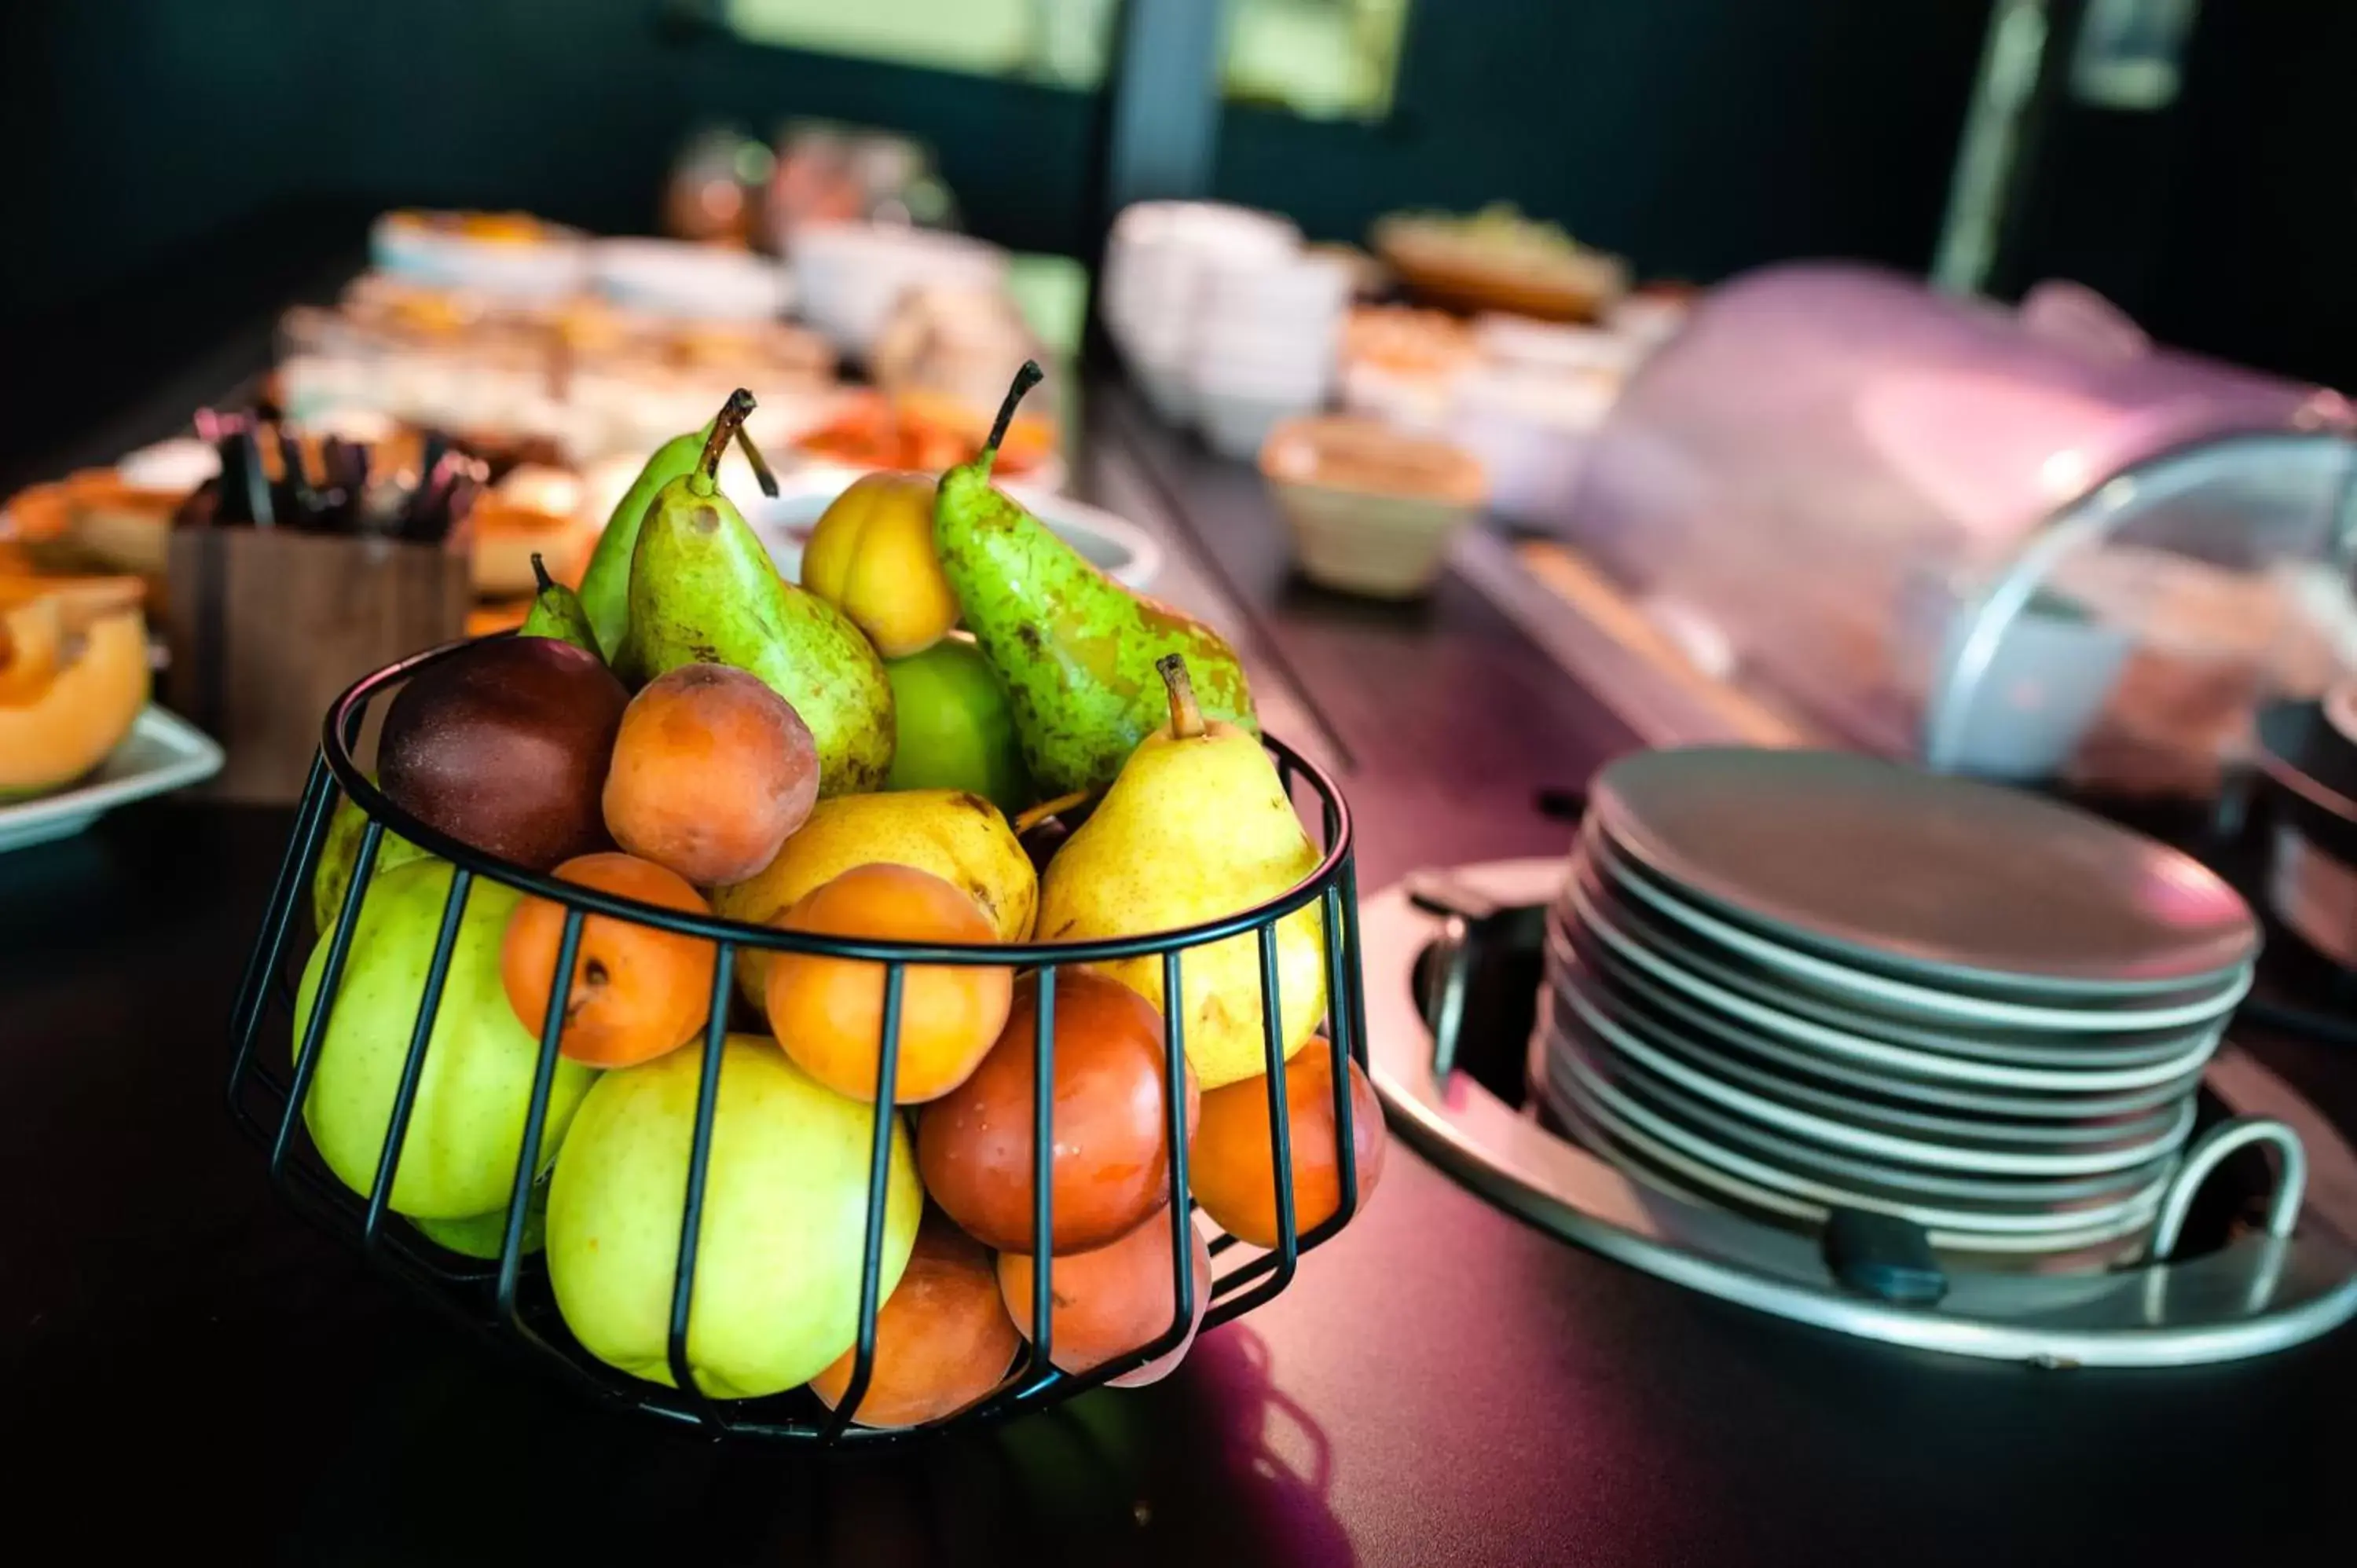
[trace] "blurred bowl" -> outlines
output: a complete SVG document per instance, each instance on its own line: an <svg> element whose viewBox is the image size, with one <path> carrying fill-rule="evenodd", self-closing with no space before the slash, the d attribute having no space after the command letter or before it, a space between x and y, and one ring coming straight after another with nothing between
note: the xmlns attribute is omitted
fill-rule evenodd
<svg viewBox="0 0 2357 1568"><path fill-rule="evenodd" d="M1191 425L1196 416L1195 396L1189 371L1182 361L1142 359L1132 360L1131 374L1157 416L1175 426Z"/></svg>
<svg viewBox="0 0 2357 1568"><path fill-rule="evenodd" d="M601 240L591 248L589 267L593 284L607 298L626 308L662 316L719 320L756 320L777 317L790 303L786 276L776 262L744 252L676 241L644 239Z"/></svg>
<svg viewBox="0 0 2357 1568"><path fill-rule="evenodd" d="M868 223L832 223L797 228L791 262L803 317L844 351L865 359L905 292L922 286L996 290L1003 287L1008 260L1004 251L978 241L941 231Z"/></svg>
<svg viewBox="0 0 2357 1568"><path fill-rule="evenodd" d="M587 275L587 252L581 232L515 213L428 212L403 209L382 214L371 228L371 263L381 270L436 287L473 289L506 299L553 299L578 290Z"/></svg>
<svg viewBox="0 0 2357 1568"><path fill-rule="evenodd" d="M1161 545L1146 531L1111 513L1030 483L998 486L1090 562L1114 580L1132 589L1144 589L1160 574L1165 557ZM771 499L756 495L741 509L783 577L798 582L802 553L813 530L829 505L862 471L845 467L812 467L782 478L781 495Z"/></svg>
<svg viewBox="0 0 2357 1568"><path fill-rule="evenodd" d="M1247 386L1231 389L1196 382L1192 401L1195 418L1208 446L1220 455L1240 461L1254 461L1275 428L1285 422L1313 412L1323 404L1322 386L1281 385L1264 390Z"/></svg>
<svg viewBox="0 0 2357 1568"><path fill-rule="evenodd" d="M1345 415L1294 419L1277 425L1260 452L1260 465L1289 527L1299 565L1312 580L1340 591L1385 599L1412 598L1428 590L1439 575L1450 539L1479 511L1485 495L1480 465L1469 455L1449 442L1406 434L1371 420Z"/></svg>
<svg viewBox="0 0 2357 1568"><path fill-rule="evenodd" d="M1608 415L1618 395L1619 380L1609 373L1481 368L1466 374L1455 386L1447 424L1449 436L1479 458L1488 480L1488 505L1499 515L1522 522L1545 523L1562 521L1569 512L1593 433Z"/></svg>

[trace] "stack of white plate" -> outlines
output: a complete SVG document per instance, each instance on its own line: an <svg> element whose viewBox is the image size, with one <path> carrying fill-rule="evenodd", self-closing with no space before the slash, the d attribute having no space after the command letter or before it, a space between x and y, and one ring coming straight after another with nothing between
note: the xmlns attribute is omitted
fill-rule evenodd
<svg viewBox="0 0 2357 1568"><path fill-rule="evenodd" d="M1599 773L1564 894L1549 914L1546 995L1533 1076L1550 1107L1583 1141L1646 1182L1804 1229L1844 1207L1896 1215L1923 1226L1934 1246L1963 1252L2041 1256L2124 1246L2149 1227L2192 1125L2201 1075L2252 974L2258 927L2235 893L2190 857L2092 816L2036 797L1846 754L1697 748L1631 757Z"/></svg>
<svg viewBox="0 0 2357 1568"><path fill-rule="evenodd" d="M1305 251L1297 229L1275 216L1211 203L1146 202L1124 209L1108 241L1102 293L1105 326L1134 377L1164 418L1200 425L1208 443L1226 456L1250 459L1278 422L1323 406L1331 389L1351 283L1348 267L1337 258Z"/></svg>

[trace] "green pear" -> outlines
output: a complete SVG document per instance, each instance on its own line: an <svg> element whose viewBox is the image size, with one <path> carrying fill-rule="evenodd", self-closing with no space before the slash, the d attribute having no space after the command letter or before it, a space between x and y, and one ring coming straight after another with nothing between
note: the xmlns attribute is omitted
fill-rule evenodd
<svg viewBox="0 0 2357 1568"><path fill-rule="evenodd" d="M333 929L356 865L360 843L369 818L350 797L342 797L335 808L320 846L312 886L315 929L323 936ZM377 876L427 857L424 850L387 830L381 839L372 872Z"/></svg>
<svg viewBox="0 0 2357 1568"><path fill-rule="evenodd" d="M1204 714L1254 734L1258 724L1240 659L1227 642L1206 624L1118 585L989 481L992 462L1019 399L1040 377L1037 365L1027 361L999 413L989 441L973 461L944 472L936 493L933 538L941 565L959 601L965 624L1007 687L1018 737L1035 784L1048 796L1101 789L1111 782L1133 751L1167 717L1167 700L1154 667L1164 655L1179 654L1189 663Z"/></svg>
<svg viewBox="0 0 2357 1568"><path fill-rule="evenodd" d="M538 584L534 600L517 635L545 638L572 644L603 660L603 655L582 601L574 590L552 580L540 553L534 553L530 559Z"/></svg>
<svg viewBox="0 0 2357 1568"><path fill-rule="evenodd" d="M1004 686L979 648L969 639L953 634L921 652L884 662L895 695L896 745L886 789L948 789L982 795L1011 818L1030 806L1036 798Z"/></svg>
<svg viewBox="0 0 2357 1568"><path fill-rule="evenodd" d="M1213 919L1279 895L1301 882L1322 858L1297 819L1267 753L1254 736L1229 724L1201 717L1181 659L1168 654L1158 664L1170 721L1141 742L1092 813L1057 852L1041 880L1037 930L1041 940L1075 941L1150 933ZM1266 1070L1257 931L1185 950L1181 961L1185 1050L1205 1091ZM1288 1059L1310 1038L1326 1009L1326 959L1319 904L1315 900L1277 922L1275 979L1279 990L1282 1049ZM1168 1011L1159 954L1097 966Z"/></svg>
<svg viewBox="0 0 2357 1568"><path fill-rule="evenodd" d="M856 1338L873 1107L835 1093L804 1073L770 1038L732 1035L726 1039L718 1079L686 1354L700 1387L714 1397L755 1398L802 1384L842 1355ZM605 1362L645 1380L673 1386L666 1348L704 1047L700 1040L652 1061L604 1075L580 1110L553 1178L547 1226L549 1273L562 1316L581 1345ZM897 1120L891 1136L877 1299L888 1298L909 1259L923 1202L906 1130Z"/></svg>
<svg viewBox="0 0 2357 1568"><path fill-rule="evenodd" d="M612 511L583 575L579 596L598 648L619 650L622 645L630 616L628 595L632 559L642 521L662 487L694 469L712 432L709 424L701 430L675 436L657 447Z"/></svg>
<svg viewBox="0 0 2357 1568"><path fill-rule="evenodd" d="M584 575L579 594L597 648L610 656L622 646L630 617L629 586L637 541L645 516L664 486L695 469L714 433L713 423L701 429L676 436L658 446L611 512ZM778 482L739 424L736 436L765 494L774 499L779 493Z"/></svg>
<svg viewBox="0 0 2357 1568"><path fill-rule="evenodd" d="M717 489L715 474L719 456L753 403L740 389L719 417L693 471L662 486L640 527L630 576L629 623L615 662L623 678L636 685L691 662L726 664L752 672L790 703L812 733L821 762L820 794L827 796L879 789L889 770L896 738L892 689L878 656L857 628L832 605L780 577L768 553L733 504Z"/></svg>
<svg viewBox="0 0 2357 1568"><path fill-rule="evenodd" d="M457 934L391 1196L392 1208L417 1219L462 1219L505 1208L520 1155L540 1044L508 1002L501 978L500 951L508 921L522 896L502 884L476 881ZM355 1192L367 1193L373 1182L455 868L446 862L426 860L378 875L365 897L304 1109L312 1140L333 1173ZM561 1058L555 1068L544 1126L543 1158L552 1158L595 1072ZM299 986L295 1015L297 1050L316 1000L329 942L317 944Z"/></svg>

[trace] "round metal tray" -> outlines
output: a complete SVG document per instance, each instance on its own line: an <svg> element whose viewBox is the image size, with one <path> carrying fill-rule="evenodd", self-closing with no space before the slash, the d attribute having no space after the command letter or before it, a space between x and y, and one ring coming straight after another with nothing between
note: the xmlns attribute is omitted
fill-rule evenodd
<svg viewBox="0 0 2357 1568"><path fill-rule="evenodd" d="M1556 858L1484 863L1388 888L1366 900L1361 918L1364 963L1378 981L1370 996L1368 1032L1375 1086L1401 1135L1479 1193L1580 1245L1689 1288L1838 1333L1965 1356L2056 1366L2153 1367L2225 1361L2271 1353L2315 1338L2357 1314L2357 1155L2293 1090L2230 1043L2208 1066L2206 1090L2232 1113L2185 1150L2136 1256L2121 1264L2117 1248L2022 1271L1945 1257L1946 1294L1935 1305L1909 1305L1847 1288L1813 1235L1696 1198L1675 1183L1642 1180L1552 1130L1454 1066L1472 942L1495 912L1543 908L1562 892L1567 865ZM2279 1169L2265 1227L2198 1256L2174 1257L2190 1200L2225 1155L2256 1141L2276 1148ZM1437 1035L1407 981L1430 948Z"/></svg>

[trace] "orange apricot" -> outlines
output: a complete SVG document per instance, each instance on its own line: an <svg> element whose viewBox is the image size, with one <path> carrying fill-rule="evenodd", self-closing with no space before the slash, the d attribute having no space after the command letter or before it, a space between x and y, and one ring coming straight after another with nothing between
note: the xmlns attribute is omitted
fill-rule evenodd
<svg viewBox="0 0 2357 1568"><path fill-rule="evenodd" d="M789 1056L808 1073L839 1092L869 1102L877 1098L886 977L881 962L777 952L769 966L764 1000L772 1032ZM911 964L904 969L895 1103L931 1101L958 1087L990 1049L1008 1015L1012 973L1005 967ZM803 897L776 922L784 929L848 937L976 944L996 943L996 928L966 894L941 877L901 865L877 863L852 867Z"/></svg>
<svg viewBox="0 0 2357 1568"><path fill-rule="evenodd" d="M1189 1185L1203 1211L1228 1232L1257 1247L1275 1248L1279 1240L1268 1103L1268 1079L1265 1073L1205 1092L1199 1133L1189 1145ZM1340 1193L1330 1050L1321 1037L1286 1065L1287 1125L1297 1234L1306 1233L1339 1211ZM1381 1177L1387 1141L1381 1107L1364 1073L1352 1061L1349 1064L1351 1126L1358 1203L1365 1204Z"/></svg>
<svg viewBox="0 0 2357 1568"><path fill-rule="evenodd" d="M1049 1359L1060 1369L1079 1374L1157 1340L1173 1326L1178 1305L1171 1249L1173 1222L1188 1227L1194 1290L1193 1320L1181 1342L1170 1351L1112 1381L1127 1388L1153 1381L1173 1370L1191 1343L1212 1289L1211 1261L1204 1237L1190 1224L1183 1206L1173 1206L1109 1245L1088 1251L1054 1254L1050 1260ZM997 1277L1006 1310L1026 1339L1031 1337L1035 1268L1028 1252L1004 1251L997 1260Z"/></svg>
<svg viewBox="0 0 2357 1568"><path fill-rule="evenodd" d="M1170 1200L1163 1019L1151 1004L1116 981L1090 969L1060 968L1054 988L1050 1187L1052 1250L1060 1253L1102 1248L1139 1225ZM1034 1106L1038 981L1030 975L1018 982L1005 1027L985 1058L963 1084L920 1112L917 1135L919 1172L934 1200L972 1236L1000 1250L1028 1250L1033 1234ZM1201 1103L1193 1071L1181 1060L1186 1126L1192 1130Z"/></svg>
<svg viewBox="0 0 2357 1568"><path fill-rule="evenodd" d="M877 1315L875 1351L869 1384L853 1418L858 1424L876 1427L910 1427L948 1415L988 1393L1006 1374L1020 1341L1005 1309L990 1252L935 1211L927 1213L905 1272ZM810 1387L830 1409L836 1408L847 1391L856 1359L856 1347L811 1380Z"/></svg>
<svg viewBox="0 0 2357 1568"><path fill-rule="evenodd" d="M819 789L820 763L812 734L790 703L748 671L720 665L689 664L659 675L632 698L621 720L601 799L606 827L622 849L667 867L700 887L740 881L763 870L812 811Z"/></svg>
<svg viewBox="0 0 2357 1568"><path fill-rule="evenodd" d="M559 1049L569 1059L602 1068L623 1068L658 1057L691 1040L707 1022L716 958L711 942L594 913L584 919L565 1006ZM538 1037L549 1003L566 910L554 901L527 896L511 917L501 951L501 976L507 995L523 1026ZM608 852L575 857L555 867L554 876L597 890L686 913L709 913L703 897L675 872L630 855Z"/></svg>

